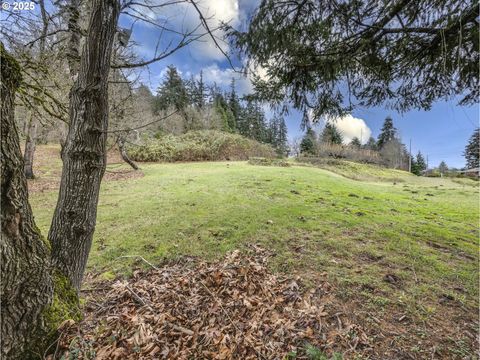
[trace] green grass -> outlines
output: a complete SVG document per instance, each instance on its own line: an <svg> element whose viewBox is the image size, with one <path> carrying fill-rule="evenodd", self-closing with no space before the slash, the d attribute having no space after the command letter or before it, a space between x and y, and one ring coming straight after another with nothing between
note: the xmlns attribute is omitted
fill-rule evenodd
<svg viewBox="0 0 480 360"><path fill-rule="evenodd" d="M274 167L250 165L244 162L211 162L207 163L141 164L145 177L135 179L104 182L101 189L97 226L88 266L90 271L105 272L106 276L129 273L133 259L120 257L127 255L140 255L154 263L188 254L212 260L228 252L254 242L273 251L272 267L276 271L299 274L312 281L325 272L346 293L374 287L378 293L361 292L372 305L380 309L393 301L419 316L426 316L436 309L428 304L437 302L440 295L447 293L466 305L476 306L478 295L478 231L479 209L477 184L440 179L418 178L402 172L355 164L359 174L370 174L368 181L359 181L311 166ZM47 233L56 201L57 191L32 193L31 200L36 220L43 233ZM386 274L394 274L399 280L399 286L394 286L383 280ZM394 184L389 180L401 178Z"/></svg>

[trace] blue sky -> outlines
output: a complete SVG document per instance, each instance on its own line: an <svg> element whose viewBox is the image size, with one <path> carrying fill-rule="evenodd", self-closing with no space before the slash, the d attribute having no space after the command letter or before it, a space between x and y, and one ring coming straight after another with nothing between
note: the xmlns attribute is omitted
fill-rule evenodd
<svg viewBox="0 0 480 360"><path fill-rule="evenodd" d="M345 131L348 137L352 134L360 136L359 130L364 135L370 132L372 136L377 137L386 115L392 117L404 143L408 144L412 139L412 154L419 151L428 156L430 166L437 166L440 161L445 160L449 166L464 167L463 150L469 138L479 123L479 105L468 107L458 107L456 99L446 101L438 101L429 112L413 110L403 114L383 108L373 108L356 110L352 114L353 119L345 119L339 124L340 130ZM225 58L208 37L201 41L193 43L170 56L141 70L141 79L153 90L157 88L163 77L166 67L171 64L175 65L184 77L197 76L202 69L206 83L215 83L222 88L227 89L233 76L237 81L237 91L241 94L248 93L251 89L249 80L233 71ZM221 21L228 21L236 28L244 27L250 14L257 4L256 0L203 0L199 2L202 12L209 18L208 23L213 28ZM156 47L161 50L171 43L175 44L178 39L177 35L163 31L152 25L137 21L133 26L132 41L135 45L135 51L143 60L154 57ZM162 9L161 13L148 12L143 9L138 9L142 14L173 29L187 31L198 25L199 21L198 16L189 3ZM290 138L301 136L300 124L301 114L293 110L286 118ZM132 19L122 15L120 25L124 27L132 27ZM241 67L241 59L233 59L236 66ZM228 44L221 43L222 47L228 52ZM221 37L221 32L216 33Z"/></svg>

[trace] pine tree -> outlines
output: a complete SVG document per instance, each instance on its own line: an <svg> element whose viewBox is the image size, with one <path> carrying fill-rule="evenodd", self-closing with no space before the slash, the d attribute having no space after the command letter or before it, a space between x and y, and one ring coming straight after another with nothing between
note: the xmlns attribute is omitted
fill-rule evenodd
<svg viewBox="0 0 480 360"><path fill-rule="evenodd" d="M209 103L212 104L213 104L218 94L221 94L221 91L215 81L212 85L208 86L209 99Z"/></svg>
<svg viewBox="0 0 480 360"><path fill-rule="evenodd" d="M420 176L421 174L421 172L419 168L417 162L416 164L415 158L414 156L410 156L411 168L411 173L416 174L414 175Z"/></svg>
<svg viewBox="0 0 480 360"><path fill-rule="evenodd" d="M314 131L311 127L307 127L307 131L300 144L300 153L303 155L312 155L314 152L316 139L316 135Z"/></svg>
<svg viewBox="0 0 480 360"><path fill-rule="evenodd" d="M351 141L349 145L355 148L361 148L361 143L358 137L354 137Z"/></svg>
<svg viewBox="0 0 480 360"><path fill-rule="evenodd" d="M246 31L239 31L227 25L227 35L245 57L256 63L261 64L268 73L278 75L265 78L257 77L253 82L255 93L260 99L277 103L290 102L298 111L313 110L317 118L327 115L337 116L359 107L384 106L403 112L410 109L430 109L435 101L461 95L460 105L476 104L478 100L478 1L403 1L326 1L312 0L292 1L264 0L259 3ZM355 94L355 102L348 101L350 94Z"/></svg>
<svg viewBox="0 0 480 360"><path fill-rule="evenodd" d="M287 129L284 118L280 116L276 116L270 120L268 124L267 133L267 138L266 142L271 144L275 148L278 155L281 156L288 156L288 144Z"/></svg>
<svg viewBox="0 0 480 360"><path fill-rule="evenodd" d="M375 140L372 136L370 136L367 142L364 146L365 149L375 151L377 150L377 144Z"/></svg>
<svg viewBox="0 0 480 360"><path fill-rule="evenodd" d="M466 168L469 169L476 168L480 167L480 128L477 128L472 135L469 140L469 142L465 148L464 154L466 161Z"/></svg>
<svg viewBox="0 0 480 360"><path fill-rule="evenodd" d="M275 116L274 118L270 119L268 123L267 130L266 142L270 144L275 147L276 147L277 133L277 124Z"/></svg>
<svg viewBox="0 0 480 360"><path fill-rule="evenodd" d="M427 166L424 158L420 151L419 151L417 155L416 156L415 163L419 174L416 175L419 175L428 168L427 167Z"/></svg>
<svg viewBox="0 0 480 360"><path fill-rule="evenodd" d="M241 114L241 105L235 89L235 78L231 78L230 92L228 96L228 104L232 113L233 113L234 117L234 123L230 124L232 129L238 130L238 124Z"/></svg>
<svg viewBox="0 0 480 360"><path fill-rule="evenodd" d="M225 98L221 93L216 93L214 101L213 106L215 110L219 115L221 119L222 125L222 130L228 132L232 132L236 130L230 126L234 122L234 116L229 107Z"/></svg>
<svg viewBox="0 0 480 360"><path fill-rule="evenodd" d="M284 117L277 117L277 131L276 146L278 154L282 156L288 156L289 149L288 142L288 132Z"/></svg>
<svg viewBox="0 0 480 360"><path fill-rule="evenodd" d="M446 161L441 161L439 165L438 169L441 175L442 176L447 173L448 169L448 167L446 163L444 162Z"/></svg>
<svg viewBox="0 0 480 360"><path fill-rule="evenodd" d="M327 122L322 132L321 138L324 143L341 145L343 142L343 138L341 134L337 129L335 125L329 122Z"/></svg>
<svg viewBox="0 0 480 360"><path fill-rule="evenodd" d="M254 101L248 100L245 107L242 112L241 117L240 124L239 122L238 127L240 134L249 138L262 142L268 142L268 133L267 126L264 113L258 102Z"/></svg>
<svg viewBox="0 0 480 360"><path fill-rule="evenodd" d="M196 82L193 75L192 75L189 80L184 81L184 83L187 93L188 97L188 101L189 105L194 105L195 103L196 91Z"/></svg>
<svg viewBox="0 0 480 360"><path fill-rule="evenodd" d="M385 120L385 121L381 130L381 132L378 137L377 146L378 149L382 149L384 145L395 138L397 134L397 130L393 125L393 120L389 115Z"/></svg>
<svg viewBox="0 0 480 360"><path fill-rule="evenodd" d="M158 89L154 107L156 112L167 109L171 107L178 111L183 111L187 106L189 102L189 97L184 82L173 65L167 67L167 73L163 82Z"/></svg>
<svg viewBox="0 0 480 360"><path fill-rule="evenodd" d="M254 102L252 109L250 120L250 137L260 142L265 142L267 139L267 128L265 116L263 111L258 102Z"/></svg>
<svg viewBox="0 0 480 360"><path fill-rule="evenodd" d="M195 91L193 96L194 104L200 109L202 109L205 105L205 100L206 96L205 91L205 85L203 79L203 70L200 70L199 80L195 82L195 88L194 86Z"/></svg>

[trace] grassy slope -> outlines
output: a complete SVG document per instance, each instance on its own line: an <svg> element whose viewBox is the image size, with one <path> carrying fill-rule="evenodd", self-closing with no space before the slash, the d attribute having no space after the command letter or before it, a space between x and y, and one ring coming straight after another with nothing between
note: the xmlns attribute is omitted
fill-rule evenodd
<svg viewBox="0 0 480 360"><path fill-rule="evenodd" d="M335 167L327 166L330 171L311 166L274 167L256 166L241 162L141 164L145 177L114 173L128 168L111 163L102 186L97 228L89 262L89 270L103 273L105 277L131 273L133 258L120 258L125 255L140 255L153 262L188 254L210 259L222 256L225 252L252 243L258 243L276 252L271 263L275 270L299 275L308 283L317 284L327 279L336 289L332 304L338 304L343 312L352 314L365 327L388 335L379 347L394 343L399 350L406 349L420 358L431 357L432 348L441 348L448 353L447 358L463 358L474 353L476 344L472 338L478 329L478 222L479 216L478 183L467 179L440 179L420 178L402 172L345 162ZM46 235L55 205L61 163L56 146L39 146L36 173L39 178L29 183L32 204L37 223ZM395 284L385 281L387 275L394 276Z"/></svg>
<svg viewBox="0 0 480 360"><path fill-rule="evenodd" d="M138 254L152 261L188 254L212 259L252 241L274 250L277 254L272 265L278 270L300 273L312 279L326 271L341 284L367 285L399 299L406 293L405 301L412 305L412 312L420 309L417 305L446 293L467 304L474 305L478 294L478 188L444 179L428 179L406 176L404 182L396 183L355 181L321 169L310 167L266 167L237 163L142 164L143 178L107 182L103 184L98 213L98 223L89 263L90 269L100 271L128 272L130 259L117 259L123 255ZM32 193L31 199L37 223L46 234L56 201L56 191ZM404 285L399 292L383 280L384 275L394 273ZM375 295L371 301L388 301ZM455 291L459 287L466 291Z"/></svg>

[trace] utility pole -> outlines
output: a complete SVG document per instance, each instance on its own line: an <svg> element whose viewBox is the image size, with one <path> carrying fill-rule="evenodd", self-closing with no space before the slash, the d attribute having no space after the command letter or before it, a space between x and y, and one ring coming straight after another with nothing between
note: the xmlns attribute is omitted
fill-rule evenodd
<svg viewBox="0 0 480 360"><path fill-rule="evenodd" d="M410 137L409 152L409 171L411 174L412 168L412 163L411 158L412 160L411 148L411 144L412 142Z"/></svg>
<svg viewBox="0 0 480 360"><path fill-rule="evenodd" d="M428 153L426 156L426 169L428 172Z"/></svg>
<svg viewBox="0 0 480 360"><path fill-rule="evenodd" d="M363 142L363 129L361 128L360 145L361 144L362 146Z"/></svg>

